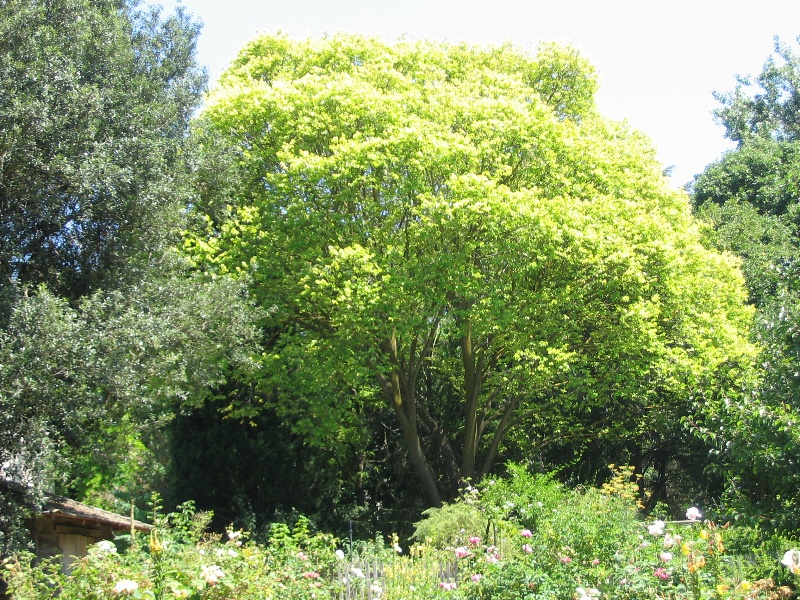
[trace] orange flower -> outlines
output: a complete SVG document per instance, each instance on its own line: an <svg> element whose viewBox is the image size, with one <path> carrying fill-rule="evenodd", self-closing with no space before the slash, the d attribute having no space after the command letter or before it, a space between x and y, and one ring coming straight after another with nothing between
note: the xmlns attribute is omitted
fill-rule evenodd
<svg viewBox="0 0 800 600"><path fill-rule="evenodd" d="M705 558L702 554L697 557L691 556L689 560L687 565L690 572L694 572L704 567L706 563Z"/></svg>

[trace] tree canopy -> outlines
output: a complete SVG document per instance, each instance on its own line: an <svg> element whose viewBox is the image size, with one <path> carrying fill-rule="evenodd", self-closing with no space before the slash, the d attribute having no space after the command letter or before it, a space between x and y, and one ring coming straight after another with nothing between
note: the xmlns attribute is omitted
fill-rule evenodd
<svg viewBox="0 0 800 600"><path fill-rule="evenodd" d="M210 166L193 209L197 224L185 246L196 265L215 273L247 275L254 299L269 312L263 327L270 339L257 383L261 397L229 406L232 414L251 414L263 405L277 406L310 441L323 444L352 426L359 411L389 409L397 420L410 458L431 503L437 504L469 480L482 477L515 448L529 454L553 438L598 439L627 429L629 436L680 415L700 388L753 354L746 337L751 316L735 258L707 249L685 195L670 188L647 140L627 126L598 116L592 97L598 85L592 66L571 48L548 44L533 58L511 46L485 47L403 41L390 45L374 39L340 35L317 41L298 42L265 35L248 44L221 79L198 122L197 136ZM213 167L230 150L224 178Z"/></svg>
<svg viewBox="0 0 800 600"><path fill-rule="evenodd" d="M199 26L181 11L164 19L156 9L141 10L127 0L0 0L0 265L0 553L24 538L21 518L41 497L43 490L84 494L111 486L126 464L141 472L158 449L149 443L173 412L176 401L204 396L250 357L244 347L255 342L253 323L258 318L247 310L239 285L219 278L213 283L191 275L172 249L187 202L188 126L205 86L205 74L194 58Z"/></svg>
<svg viewBox="0 0 800 600"><path fill-rule="evenodd" d="M719 122L726 128L726 137L742 145L757 138L768 139L776 141L797 141L800 136L800 124L797 120L797 113L800 108L800 58L789 44L783 42L776 37L774 47L776 55L768 57L760 74L754 78L749 76L738 77L736 86L732 92L715 94L721 105L715 112Z"/></svg>
<svg viewBox="0 0 800 600"><path fill-rule="evenodd" d="M129 0L3 0L0 8L0 118L0 285L28 286L32 289L43 283L59 294L76 298L126 276L122 268L132 257L160 246L169 212L163 209L175 202L180 182L188 122L200 102L206 79L194 56L199 27L182 12L164 19L156 9L141 11Z"/></svg>
<svg viewBox="0 0 800 600"><path fill-rule="evenodd" d="M800 189L800 87L800 58L792 47L776 39L774 56L770 57L757 77L740 77L734 91L716 95L722 104L715 115L738 146L707 167L695 180L691 189L697 213L714 226L710 238L717 247L736 253L743 258L743 270L752 301L758 309L752 335L763 349L760 359L762 368L739 401L705 409L715 418L709 432L720 453L714 465L729 479L733 502L741 511L784 528L797 528L797 510L800 487L800 474L795 461L800 443L797 433L800 350L797 333L800 329L800 279L798 269L800 233L800 205L797 200Z"/></svg>

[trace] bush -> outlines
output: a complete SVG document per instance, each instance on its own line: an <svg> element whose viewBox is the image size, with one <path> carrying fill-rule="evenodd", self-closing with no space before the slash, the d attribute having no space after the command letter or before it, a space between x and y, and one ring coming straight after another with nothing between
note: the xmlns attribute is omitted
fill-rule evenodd
<svg viewBox="0 0 800 600"><path fill-rule="evenodd" d="M415 530L411 538L420 543L427 543L439 548L452 547L465 543L470 536L480 536L487 527L488 522L481 510L473 504L464 501L451 504L445 504L439 508L431 508L423 512L424 518L414 524Z"/></svg>

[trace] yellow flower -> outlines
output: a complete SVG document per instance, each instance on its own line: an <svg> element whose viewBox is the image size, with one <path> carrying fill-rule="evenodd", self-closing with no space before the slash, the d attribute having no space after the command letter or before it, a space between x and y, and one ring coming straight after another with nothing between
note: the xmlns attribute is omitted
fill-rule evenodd
<svg viewBox="0 0 800 600"><path fill-rule="evenodd" d="M163 549L163 545L159 540L155 529L151 531L150 537L149 544L150 549L153 554L157 554L161 553Z"/></svg>
<svg viewBox="0 0 800 600"><path fill-rule="evenodd" d="M689 572L694 572L704 567L706 563L705 558L702 554L700 556L694 559L690 559L687 564Z"/></svg>
<svg viewBox="0 0 800 600"><path fill-rule="evenodd" d="M705 530L705 529L700 532L700 537L705 541L707 541L709 538L709 534L708 530Z"/></svg>
<svg viewBox="0 0 800 600"><path fill-rule="evenodd" d="M749 581L745 580L744 580L738 586L740 590L744 592L748 592L751 588L751 585Z"/></svg>

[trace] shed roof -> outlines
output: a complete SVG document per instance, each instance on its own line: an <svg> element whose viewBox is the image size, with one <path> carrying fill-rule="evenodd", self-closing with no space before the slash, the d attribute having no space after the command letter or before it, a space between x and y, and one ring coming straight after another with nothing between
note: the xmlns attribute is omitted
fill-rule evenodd
<svg viewBox="0 0 800 600"><path fill-rule="evenodd" d="M109 527L115 531L131 530L131 526L139 531L149 531L154 527L149 524L105 510L87 505L64 497L51 495L47 497L45 502L39 513L43 515L50 516L62 520L78 522L82 525L93 523Z"/></svg>

